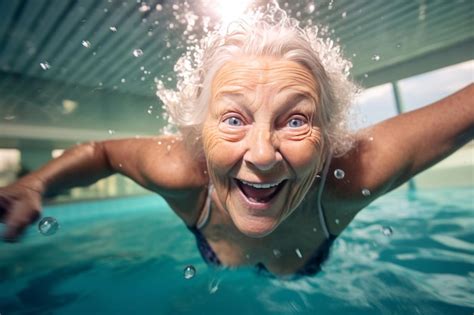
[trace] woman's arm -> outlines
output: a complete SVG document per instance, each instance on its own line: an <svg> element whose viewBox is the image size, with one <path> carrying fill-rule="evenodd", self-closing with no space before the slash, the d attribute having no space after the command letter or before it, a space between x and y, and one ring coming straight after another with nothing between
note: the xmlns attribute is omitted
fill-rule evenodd
<svg viewBox="0 0 474 315"><path fill-rule="evenodd" d="M356 146L346 155L331 162L331 170L343 169L347 176L342 180L337 180L331 175L328 184L328 193L326 202L330 203L338 208L344 208L354 215L374 199L401 185L412 177L440 161L452 153L472 139L474 135L474 83L443 99L423 108L402 114L379 123L358 133ZM368 189L371 193L368 197L361 193L364 188Z"/></svg>
<svg viewBox="0 0 474 315"><path fill-rule="evenodd" d="M185 208L189 212L194 210L189 201L198 198L201 190L198 188L206 181L204 172L198 170L200 166L186 151L182 142L177 137L168 136L151 138L114 140L78 145L66 151L59 157L51 161L36 171L31 173L9 186L0 189L0 221L7 224L5 239L13 240L22 232L25 227L40 216L42 197L52 195L69 188L89 185L100 179L115 173L121 173L129 177L142 186L163 195L177 212ZM185 213L177 213L182 217L187 217ZM191 197L186 199L182 197Z"/></svg>

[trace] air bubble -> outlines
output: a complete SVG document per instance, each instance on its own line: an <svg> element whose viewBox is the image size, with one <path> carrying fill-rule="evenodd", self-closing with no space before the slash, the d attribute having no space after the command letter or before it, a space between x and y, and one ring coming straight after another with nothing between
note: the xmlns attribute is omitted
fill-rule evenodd
<svg viewBox="0 0 474 315"><path fill-rule="evenodd" d="M118 164L119 168L122 168L123 167L122 163L120 163Z"/></svg>
<svg viewBox="0 0 474 315"><path fill-rule="evenodd" d="M89 41L85 40L82 41L82 46L86 48L90 48L91 47L91 43Z"/></svg>
<svg viewBox="0 0 474 315"><path fill-rule="evenodd" d="M51 67L47 61L40 63L40 67L44 70L47 70L51 68L49 67Z"/></svg>
<svg viewBox="0 0 474 315"><path fill-rule="evenodd" d="M341 15L341 16L343 19L347 17L347 12L343 12Z"/></svg>
<svg viewBox="0 0 474 315"><path fill-rule="evenodd" d="M162 11L163 8L161 4L157 4L155 8L157 11Z"/></svg>
<svg viewBox="0 0 474 315"><path fill-rule="evenodd" d="M345 175L345 172L344 171L340 169L336 169L334 172L334 177L335 175L336 179L343 179Z"/></svg>
<svg viewBox="0 0 474 315"><path fill-rule="evenodd" d="M371 193L369 189L364 188L362 191L362 195L367 197L370 196Z"/></svg>
<svg viewBox="0 0 474 315"><path fill-rule="evenodd" d="M126 81L125 77L124 79L123 77L121 80L121 83L125 83Z"/></svg>
<svg viewBox="0 0 474 315"><path fill-rule="evenodd" d="M369 75L366 73L364 74L364 78L368 78Z"/></svg>
<svg viewBox="0 0 474 315"><path fill-rule="evenodd" d="M306 9L307 13L311 14L312 13L315 11L315 5L313 4L309 4Z"/></svg>
<svg viewBox="0 0 474 315"><path fill-rule="evenodd" d="M392 228L389 226L382 226L381 229L383 235L388 237L391 236L392 236L393 232Z"/></svg>
<svg viewBox="0 0 474 315"><path fill-rule="evenodd" d="M171 145L168 144L167 147L167 152L170 152L171 148Z"/></svg>
<svg viewBox="0 0 474 315"><path fill-rule="evenodd" d="M150 9L150 5L149 7L146 3L142 3L140 7L139 6L139 11L143 13L149 11Z"/></svg>
<svg viewBox="0 0 474 315"><path fill-rule="evenodd" d="M280 250L277 249L273 249L273 255L278 258L281 257L282 254L281 254Z"/></svg>
<svg viewBox="0 0 474 315"><path fill-rule="evenodd" d="M17 117L14 115L6 115L5 117L4 115L4 120L13 120Z"/></svg>
<svg viewBox="0 0 474 315"><path fill-rule="evenodd" d="M399 43L397 43L396 46L396 48L401 48L401 44Z"/></svg>
<svg viewBox="0 0 474 315"><path fill-rule="evenodd" d="M51 217L45 217L40 220L38 224L38 228L39 232L43 235L48 236L55 234L59 228L59 224L55 218Z"/></svg>
<svg viewBox="0 0 474 315"><path fill-rule="evenodd" d="M315 227L311 230L313 230L313 232L317 232L317 228Z"/></svg>
<svg viewBox="0 0 474 315"><path fill-rule="evenodd" d="M371 58L372 61L379 61L381 59L380 55L376 54L374 54Z"/></svg>
<svg viewBox="0 0 474 315"><path fill-rule="evenodd" d="M191 279L195 276L196 272L196 270L194 266L193 265L189 265L185 267L183 272L184 274L184 278L187 280Z"/></svg>
<svg viewBox="0 0 474 315"><path fill-rule="evenodd" d="M134 57L141 57L143 55L143 51L140 49L134 49L132 53Z"/></svg>
<svg viewBox="0 0 474 315"><path fill-rule="evenodd" d="M335 219L335 221L333 221L337 224L340 224L340 220L339 219Z"/></svg>
<svg viewBox="0 0 474 315"><path fill-rule="evenodd" d="M115 26L111 26L110 28L109 26L109 30L112 32L117 32L117 28Z"/></svg>
<svg viewBox="0 0 474 315"><path fill-rule="evenodd" d="M369 141L373 141L374 139L375 138L371 136L370 138L369 136Z"/></svg>
<svg viewBox="0 0 474 315"><path fill-rule="evenodd" d="M108 131L109 134L113 134L116 132L114 130L110 129Z"/></svg>

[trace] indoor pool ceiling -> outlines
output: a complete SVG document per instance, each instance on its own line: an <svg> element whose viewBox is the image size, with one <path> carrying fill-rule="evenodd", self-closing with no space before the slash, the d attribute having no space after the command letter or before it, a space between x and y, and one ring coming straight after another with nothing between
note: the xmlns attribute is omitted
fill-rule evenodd
<svg viewBox="0 0 474 315"><path fill-rule="evenodd" d="M185 13L193 12L198 16L209 15L212 21L215 17L213 1L209 0L205 8L200 1L179 1L57 0L6 0L0 2L0 97L0 123L3 127L0 138L17 133L34 139L34 126L87 129L130 132L155 133L160 106L155 94L155 80L160 79L169 85L174 84L173 65L185 48L184 32L186 25L183 21L193 16ZM354 65L352 76L364 86L374 86L470 59L474 56L474 1L418 1L333 0L329 1L280 1L280 5L291 15L314 25L325 25L332 38L339 42L346 57L350 58ZM196 23L202 23L201 17Z"/></svg>

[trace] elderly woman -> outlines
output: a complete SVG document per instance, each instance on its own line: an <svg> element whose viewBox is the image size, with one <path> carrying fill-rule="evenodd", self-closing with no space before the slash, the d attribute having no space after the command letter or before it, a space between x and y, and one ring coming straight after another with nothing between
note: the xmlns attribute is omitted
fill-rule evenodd
<svg viewBox="0 0 474 315"><path fill-rule="evenodd" d="M304 275L316 273L327 256L332 243L361 209L380 196L401 185L413 176L449 155L472 138L474 131L474 89L472 85L445 99L424 108L397 116L351 135L345 129L347 106L352 99L355 87L348 79L349 63L341 58L330 42L322 40L310 29L301 29L284 16L277 22L267 22L263 19L238 23L224 35L212 34L202 45L202 54L190 61L189 56L179 61L195 67L183 67L177 92L167 91L160 87L159 95L168 108L168 113L180 130L179 136L116 140L79 145L65 152L62 156L0 191L0 218L7 225L5 239L13 242L40 214L42 197L70 187L90 184L101 178L117 173L130 177L140 185L161 195L196 237L198 247L207 263L224 266L256 266L277 275L299 274Z"/></svg>

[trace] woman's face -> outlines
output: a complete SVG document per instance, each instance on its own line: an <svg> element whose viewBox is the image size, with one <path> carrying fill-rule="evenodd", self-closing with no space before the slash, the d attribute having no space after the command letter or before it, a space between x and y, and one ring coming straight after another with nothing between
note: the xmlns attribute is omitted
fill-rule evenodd
<svg viewBox="0 0 474 315"><path fill-rule="evenodd" d="M256 58L244 58L226 63L217 73L212 84L212 96L208 114L203 127L203 143L208 165L208 170L219 200L232 219L237 228L244 234L254 237L262 237L270 233L295 210L305 196L322 164L322 138L316 115L318 103L317 84L310 71L297 63L268 57Z"/></svg>

